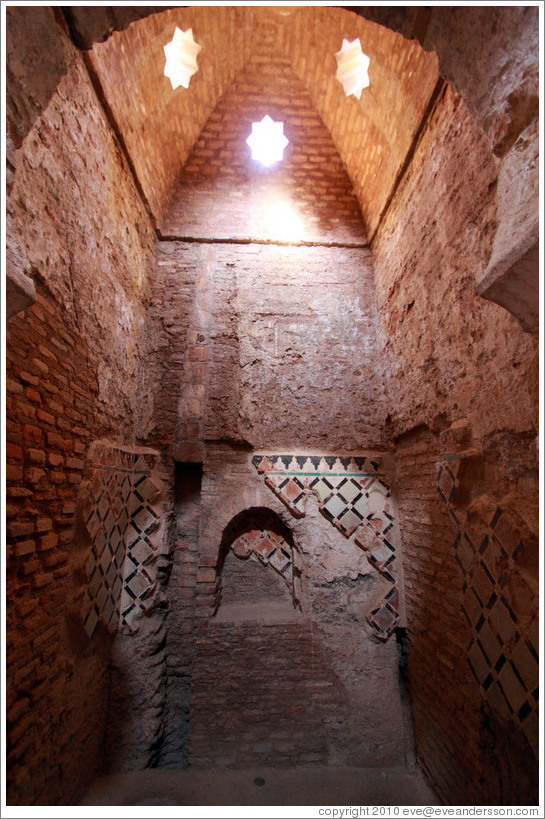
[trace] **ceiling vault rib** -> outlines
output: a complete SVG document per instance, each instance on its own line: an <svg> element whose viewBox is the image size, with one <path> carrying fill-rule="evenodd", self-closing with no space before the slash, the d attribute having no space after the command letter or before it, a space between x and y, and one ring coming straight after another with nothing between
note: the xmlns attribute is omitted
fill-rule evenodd
<svg viewBox="0 0 545 819"><path fill-rule="evenodd" d="M447 82L440 76L439 76L428 103L413 137L404 159L403 163L397 174L390 192L378 219L377 224L372 234L369 239L369 244L372 244L387 214L399 187L411 163L417 147L425 129L444 93L447 87Z"/></svg>

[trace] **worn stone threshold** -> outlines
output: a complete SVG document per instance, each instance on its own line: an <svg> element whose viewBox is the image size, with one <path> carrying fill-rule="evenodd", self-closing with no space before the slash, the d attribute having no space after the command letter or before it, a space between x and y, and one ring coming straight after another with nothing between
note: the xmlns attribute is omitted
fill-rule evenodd
<svg viewBox="0 0 545 819"><path fill-rule="evenodd" d="M411 806L440 804L425 782L419 770L399 767L387 768L314 767L310 768L271 768L240 770L228 769L148 769L134 773L106 776L95 781L80 804L121 806L156 805L228 806L279 805L315 806L328 805L398 805Z"/></svg>

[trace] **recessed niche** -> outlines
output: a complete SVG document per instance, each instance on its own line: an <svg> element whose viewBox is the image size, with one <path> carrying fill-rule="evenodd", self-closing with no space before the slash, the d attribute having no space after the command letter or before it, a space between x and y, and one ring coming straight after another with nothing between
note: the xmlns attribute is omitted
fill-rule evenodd
<svg viewBox="0 0 545 819"><path fill-rule="evenodd" d="M265 508L252 508L237 515L225 529L218 568L221 581L221 601L216 614L217 621L252 620L264 620L269 622L297 618L300 605L295 587L298 583L298 571L294 566L294 546L292 537L288 528L275 513Z"/></svg>

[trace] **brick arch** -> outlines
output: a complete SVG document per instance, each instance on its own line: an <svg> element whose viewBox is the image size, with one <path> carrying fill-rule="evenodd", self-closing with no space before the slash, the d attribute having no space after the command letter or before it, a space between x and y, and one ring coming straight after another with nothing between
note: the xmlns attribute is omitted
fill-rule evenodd
<svg viewBox="0 0 545 819"><path fill-rule="evenodd" d="M261 486L257 484L252 488L247 487L241 496L225 496L216 508L214 517L205 520L200 536L200 549L197 579L197 603L200 616L209 618L217 610L221 588L221 572L222 562L225 556L225 536L229 537L230 525L244 519L245 515L256 510L263 510L273 516L277 523L278 531L289 533L290 541L297 564L295 573L299 578L299 557L301 550L291 526L291 516L288 509L279 503L278 508L273 510L267 505L266 496Z"/></svg>
<svg viewBox="0 0 545 819"><path fill-rule="evenodd" d="M296 564L295 555L298 551L290 528L277 513L267 507L252 507L242 511L233 518L224 529L219 550L217 569L216 588L217 599L216 611L221 602L223 571L225 560L231 550L236 557L244 559L252 557L258 560L261 565L269 567L281 577L288 587L295 607L298 603L299 569Z"/></svg>

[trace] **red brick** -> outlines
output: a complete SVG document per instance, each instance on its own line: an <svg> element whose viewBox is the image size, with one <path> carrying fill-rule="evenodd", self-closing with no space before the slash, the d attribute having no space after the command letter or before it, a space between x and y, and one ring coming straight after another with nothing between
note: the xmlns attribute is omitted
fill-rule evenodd
<svg viewBox="0 0 545 819"><path fill-rule="evenodd" d="M42 450L38 450L33 448L28 448L25 453L26 458L32 462L42 465L45 464L45 454Z"/></svg>
<svg viewBox="0 0 545 819"><path fill-rule="evenodd" d="M35 375L33 375L25 371L21 371L20 376L21 380L25 383L27 383L33 386L37 386L41 380Z"/></svg>
<svg viewBox="0 0 545 819"><path fill-rule="evenodd" d="M34 521L30 520L16 520L9 523L7 527L7 534L11 537L20 537L24 535L30 535L34 530Z"/></svg>
<svg viewBox="0 0 545 819"><path fill-rule="evenodd" d="M53 452L49 452L47 458L49 465L56 467L64 464L64 456L58 453Z"/></svg>
<svg viewBox="0 0 545 819"><path fill-rule="evenodd" d="M46 436L48 445L54 447L61 449L65 451L71 451L72 447L72 441L61 436L54 432L47 431Z"/></svg>
<svg viewBox="0 0 545 819"><path fill-rule="evenodd" d="M6 442L6 455L8 459L15 460L22 460L23 454L22 448L18 445L10 442Z"/></svg>
<svg viewBox="0 0 545 819"><path fill-rule="evenodd" d="M38 345L38 350L44 358L50 359L53 361L57 361L56 357L50 349L44 345L39 344L41 345Z"/></svg>
<svg viewBox="0 0 545 819"><path fill-rule="evenodd" d="M20 719L10 732L10 738L12 743L17 743L27 734L32 734L32 728L34 727L36 718L35 714L31 714L23 719Z"/></svg>
<svg viewBox="0 0 545 819"><path fill-rule="evenodd" d="M82 460L71 457L67 457L66 460L66 464L65 464L67 468L81 471L84 467L84 461Z"/></svg>
<svg viewBox="0 0 545 819"><path fill-rule="evenodd" d="M32 402L40 404L42 400L40 393L36 390L32 388L28 387L24 391L27 398Z"/></svg>
<svg viewBox="0 0 545 819"><path fill-rule="evenodd" d="M26 712L31 701L27 698L23 697L17 700L15 704L10 707L7 711L7 716L8 722L13 723L17 722L20 717Z"/></svg>
<svg viewBox="0 0 545 819"><path fill-rule="evenodd" d="M35 523L35 531L39 533L42 532L46 532L52 529L53 523L52 519L48 517L38 517Z"/></svg>
<svg viewBox="0 0 545 819"><path fill-rule="evenodd" d="M27 468L24 472L24 479L26 483L34 484L38 483L45 477L46 473L44 470L37 468Z"/></svg>
<svg viewBox="0 0 545 819"><path fill-rule="evenodd" d="M36 413L38 419L49 425L54 426L56 423L54 416L47 412L39 408Z"/></svg>
<svg viewBox="0 0 545 819"><path fill-rule="evenodd" d="M62 415L64 411L63 405L53 400L49 400L47 404L49 410L53 413L60 415Z"/></svg>
<svg viewBox="0 0 545 819"><path fill-rule="evenodd" d="M41 445L43 442L44 438L42 430L38 427L28 424L24 424L22 430L23 436L23 440L31 443L35 443Z"/></svg>
<svg viewBox="0 0 545 819"><path fill-rule="evenodd" d="M23 393L23 386L18 382L10 378L6 377L6 391L13 394L19 394Z"/></svg>
<svg viewBox="0 0 545 819"><path fill-rule="evenodd" d="M32 496L32 491L20 486L7 486L6 491L6 496L13 498L27 498Z"/></svg>
<svg viewBox="0 0 545 819"><path fill-rule="evenodd" d="M40 562L36 560L32 560L34 561L29 561L25 563L22 570L24 576L28 576L33 574L40 570L41 566Z"/></svg>
<svg viewBox="0 0 545 819"><path fill-rule="evenodd" d="M41 588L53 582L53 575L50 573L43 573L41 574L35 574L32 579L33 584L37 588ZM35 644L37 644L43 640L43 637L33 639Z"/></svg>
<svg viewBox="0 0 545 819"><path fill-rule="evenodd" d="M67 478L66 473L57 470L53 470L49 472L49 479L52 483L57 484L61 484L66 482Z"/></svg>
<svg viewBox="0 0 545 819"><path fill-rule="evenodd" d="M31 361L33 368L37 371L43 376L49 374L49 367L41 360L36 358L32 358Z"/></svg>
<svg viewBox="0 0 545 819"><path fill-rule="evenodd" d="M19 541L13 545L13 553L18 557L26 556L26 555L34 553L36 550L36 544L34 540L26 540L24 541Z"/></svg>
<svg viewBox="0 0 545 819"><path fill-rule="evenodd" d="M11 464L7 464L5 468L6 480L14 482L22 480L23 474L23 470L21 466Z"/></svg>
<svg viewBox="0 0 545 819"><path fill-rule="evenodd" d="M53 532L45 536L38 538L38 551L47 551L56 547L58 543L58 535Z"/></svg>

